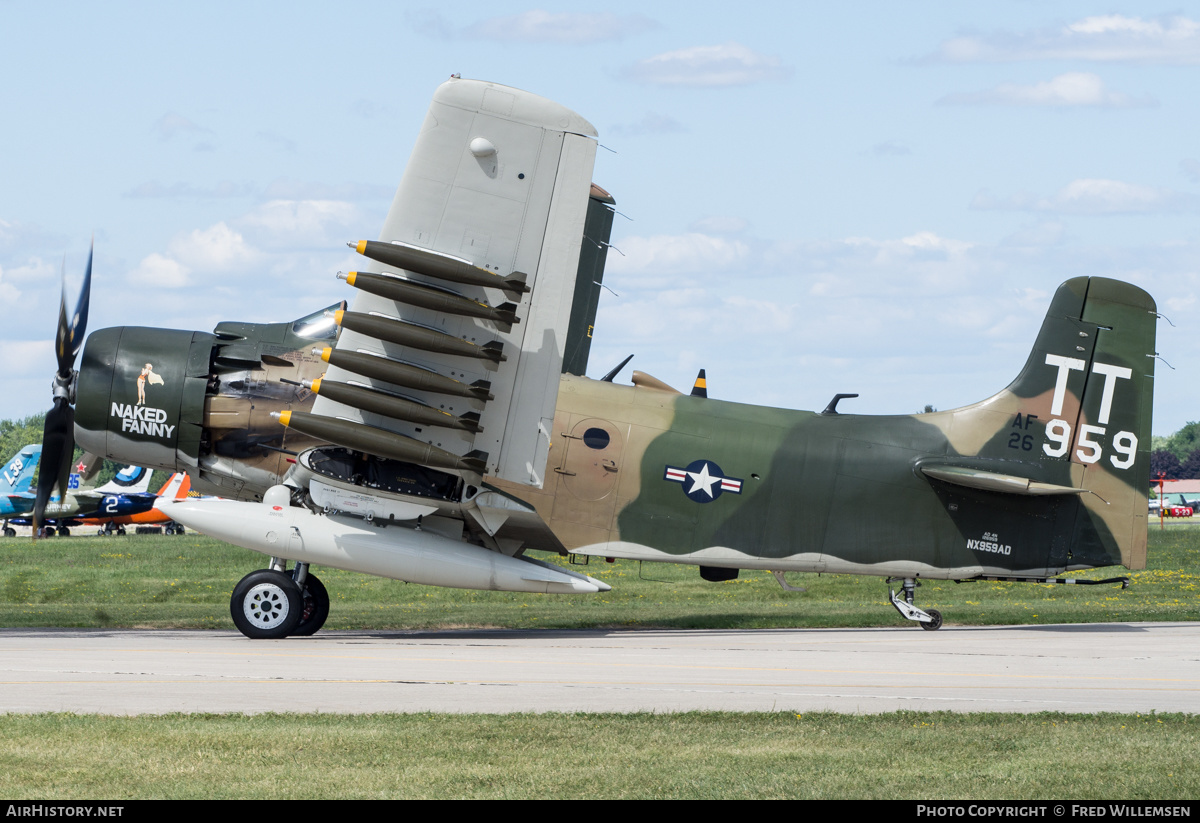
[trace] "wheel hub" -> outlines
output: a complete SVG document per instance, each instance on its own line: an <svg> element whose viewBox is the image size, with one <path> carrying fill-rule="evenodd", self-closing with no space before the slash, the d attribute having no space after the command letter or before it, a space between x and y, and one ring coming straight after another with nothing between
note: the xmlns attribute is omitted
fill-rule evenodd
<svg viewBox="0 0 1200 823"><path fill-rule="evenodd" d="M265 629L272 629L283 623L289 612L289 602L285 592L278 585L263 583L255 586L249 591L243 601L243 610L247 619L253 624Z"/></svg>

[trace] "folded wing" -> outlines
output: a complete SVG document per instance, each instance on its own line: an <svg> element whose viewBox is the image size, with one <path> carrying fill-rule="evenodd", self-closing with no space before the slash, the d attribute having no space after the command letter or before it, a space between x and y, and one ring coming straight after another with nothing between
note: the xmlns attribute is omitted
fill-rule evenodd
<svg viewBox="0 0 1200 823"><path fill-rule="evenodd" d="M310 386L318 395L310 418L294 412L286 423L339 445L455 473L474 483L486 474L524 485L542 486L589 196L595 151L595 130L587 121L559 104L516 89L479 81L452 79L438 89L378 241L355 241L359 270L343 276L354 289L349 310L334 313L341 328L336 344L322 353L330 365L324 377Z"/></svg>

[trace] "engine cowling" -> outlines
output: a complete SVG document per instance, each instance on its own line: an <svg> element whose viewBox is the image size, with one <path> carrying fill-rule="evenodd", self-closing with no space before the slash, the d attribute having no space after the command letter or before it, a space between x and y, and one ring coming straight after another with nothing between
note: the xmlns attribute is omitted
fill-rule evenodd
<svg viewBox="0 0 1200 823"><path fill-rule="evenodd" d="M75 441L82 448L90 453L139 465L173 471L188 471L197 469L202 433L205 395L216 336L204 332L138 327L116 327L99 330L89 336L82 354L76 391Z"/></svg>

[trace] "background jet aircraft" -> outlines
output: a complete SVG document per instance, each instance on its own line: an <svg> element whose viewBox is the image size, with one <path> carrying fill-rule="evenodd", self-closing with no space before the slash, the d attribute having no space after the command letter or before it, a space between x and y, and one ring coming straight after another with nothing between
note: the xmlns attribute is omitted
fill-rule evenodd
<svg viewBox="0 0 1200 823"><path fill-rule="evenodd" d="M98 488L88 488L81 485L81 474L70 474L67 494L61 497L51 497L40 525L44 527L44 536L53 536L56 532L63 536L70 536L70 528L83 524L87 518L97 518L125 516L150 510L158 496L148 492L151 470L142 467L128 466L123 469L109 482ZM12 519L18 525L30 525L34 520L29 517Z"/></svg>
<svg viewBox="0 0 1200 823"><path fill-rule="evenodd" d="M31 491L32 482L41 454L41 444L26 445L8 462L0 476L0 517L3 521L3 532L5 536L15 536L16 532L10 527L9 522L14 516L26 513L32 510L36 497Z"/></svg>
<svg viewBox="0 0 1200 823"><path fill-rule="evenodd" d="M47 464L58 466L75 439L91 453L192 474L196 488L232 499L168 504L172 519L271 557L268 568L248 574L233 591L230 616L247 637L315 633L328 615L329 595L308 566L318 564L434 585L533 592L598 592L609 587L598 579L530 558L528 550L696 564L708 580L730 579L743 570L878 574L902 585L891 601L900 613L927 628L940 627L941 615L913 603L919 578L1044 580L1063 571L1117 563L1143 568L1156 306L1135 286L1100 278L1076 278L1059 287L1025 368L1007 389L970 407L933 414L875 417L838 414L835 399L822 414L750 406L682 394L638 371L630 387L582 378L614 200L590 182L596 131L578 115L546 99L496 84L454 79L439 87L379 240L351 243L371 270L344 275L354 304L286 324L220 323L212 333L126 327L92 333L74 372L87 315L90 267L76 312L60 311L55 399L46 424ZM887 501L865 518L855 501L883 491ZM61 474L41 474L37 517Z"/></svg>
<svg viewBox="0 0 1200 823"><path fill-rule="evenodd" d="M99 534L110 535L114 533L121 535L126 533L126 526L163 525L166 534L184 534L184 527L174 523L156 504L161 500L181 500L186 498L190 490L190 479L186 473L176 472L171 475L156 494L151 508L134 513L103 517L91 517L81 518L82 525L101 526Z"/></svg>

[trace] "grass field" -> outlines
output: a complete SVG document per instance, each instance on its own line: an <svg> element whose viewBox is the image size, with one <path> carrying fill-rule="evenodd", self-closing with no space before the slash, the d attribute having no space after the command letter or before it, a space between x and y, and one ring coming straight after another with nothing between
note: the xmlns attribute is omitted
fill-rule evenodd
<svg viewBox="0 0 1200 823"><path fill-rule="evenodd" d="M1175 715L1016 715L901 712L887 715L756 713L469 715L177 715L137 718L60 715L6 716L0 742L0 798L674 798L1075 799L1190 800L1200 795L1200 717Z"/></svg>
<svg viewBox="0 0 1200 823"><path fill-rule="evenodd" d="M720 583L702 582L695 567L620 561L610 564L594 560L583 571L612 584L613 591L594 595L535 595L436 588L314 567L332 595L329 629L426 629L450 627L575 628L608 627L764 628L789 627L862 627L900 625L904 622L887 602L887 587L881 578L843 575L790 575L789 582L809 588L804 594L785 592L767 572L743 572L739 579ZM131 535L122 537L77 536L36 541L21 537L0 539L0 626L109 627L232 628L228 602L233 586L245 574L266 564L263 556L191 533L186 536ZM1130 573L1118 566L1071 575L1094 579L1129 574L1131 587L1049 585L926 581L917 593L917 605L941 610L948 625L1200 620L1200 521L1151 528L1148 569Z"/></svg>

